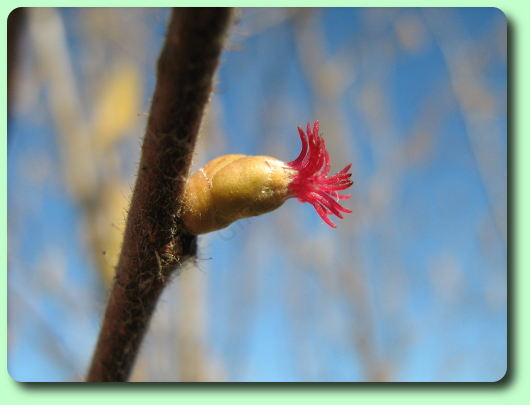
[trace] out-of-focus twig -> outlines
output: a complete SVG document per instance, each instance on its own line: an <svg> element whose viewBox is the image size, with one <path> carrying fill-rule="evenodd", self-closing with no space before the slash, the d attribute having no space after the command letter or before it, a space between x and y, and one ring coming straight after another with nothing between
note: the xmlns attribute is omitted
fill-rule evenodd
<svg viewBox="0 0 530 405"><path fill-rule="evenodd" d="M100 222L102 199L107 195L103 191L101 178L98 178L96 157L90 126L83 110L79 92L67 45L65 28L59 12L52 8L33 8L28 10L29 33L36 57L39 75L46 86L49 108L57 129L58 139L61 155L62 172L65 178L70 195L80 208L84 218L84 234L89 242L96 262L101 268L102 252L107 249L105 242L99 237L98 226Z"/></svg>
<svg viewBox="0 0 530 405"><path fill-rule="evenodd" d="M30 314L35 327L39 329L40 333L39 335L40 343L45 349L47 354L53 359L56 364L60 364L68 371L70 375L76 375L78 368L73 356L71 352L64 347L60 342L61 337L57 330L47 317L42 314L42 309L35 304L33 300L28 298L26 294L15 287L10 289L9 305L9 309L14 308L23 311L26 315ZM10 317L15 316L10 313ZM10 342L10 345L14 344Z"/></svg>
<svg viewBox="0 0 530 405"><path fill-rule="evenodd" d="M432 33L439 46L445 61L450 78L449 82L462 116L477 170L487 195L492 215L493 222L500 237L505 241L507 237L506 197L506 186L505 177L501 177L502 181L495 183L497 173L505 171L505 160L499 158L500 154L492 154L491 150L501 146L506 135L506 130L497 126L495 120L499 113L506 115L506 92L501 100L500 106L496 106L496 99L486 85L485 74L485 67L481 61L486 55L483 49L475 49L475 45L469 38L464 28L458 23L449 10L435 14L428 10L424 10L423 15L428 22ZM499 56L506 55L506 36L504 36L504 43Z"/></svg>
<svg viewBox="0 0 530 405"><path fill-rule="evenodd" d="M30 34L34 47L41 74L49 86L48 93L50 102L51 112L55 120L60 137L61 154L66 168L65 173L68 186L71 192L81 204L89 204L94 197L95 183L97 182L95 169L92 163L92 150L87 122L83 113L75 78L68 53L63 23L57 10L50 8L36 8L30 9L29 18Z"/></svg>
<svg viewBox="0 0 530 405"><path fill-rule="evenodd" d="M170 275L196 253L196 236L187 233L180 224L180 199L191 159L204 108L210 94L214 74L232 13L230 9L181 9L172 13L164 47L159 58L157 82L149 117L137 179L128 216L122 249L117 271L96 349L88 376L87 381L123 381L127 380L141 342L161 292L167 284Z"/></svg>
<svg viewBox="0 0 530 405"><path fill-rule="evenodd" d="M314 13L302 12L295 16L295 37L297 49L303 70L315 96L316 114L326 124L325 129L334 135L326 139L332 154L346 160L345 151L349 154L347 160L353 162L353 173L358 173L358 157L354 155L355 148L344 146L349 141L345 135L348 131L340 108L337 107L344 92L353 82L355 78L355 72L342 66L341 53L333 58L326 53L324 35L318 16ZM363 272L361 263L357 262L353 268L341 268L339 275L345 282L340 284L340 288L345 294L362 325L354 329L352 343L358 355L364 379L368 381L388 379L388 368L380 359L374 345L374 339L375 329L367 303L369 294L365 280L355 273ZM319 274L325 282L330 276L324 266ZM334 291L333 294L337 294L341 291Z"/></svg>
<svg viewBox="0 0 530 405"><path fill-rule="evenodd" d="M54 8L34 8L27 10L30 36L36 56L38 71L45 86L50 112L56 125L61 156L62 171L72 198L79 207L84 219L83 234L89 245L96 267L101 275L105 285L109 286L114 275L114 253L121 240L122 234L121 230L109 229L109 222L118 222L123 211L126 192L118 173L114 159L109 158L107 132L112 126L115 133L124 128L123 115L131 110L136 110L134 91L125 92L122 87L133 87L135 78L130 65L118 64L120 71L120 80L109 81L99 80L106 90L96 105L95 119L91 122L82 106L82 97L67 44L65 26L60 13ZM111 78L117 77L119 73L111 72ZM116 94L126 100L116 100ZM120 108L110 105L113 101ZM107 148L100 146L106 141Z"/></svg>
<svg viewBox="0 0 530 405"><path fill-rule="evenodd" d="M19 53L20 40L22 29L26 19L26 12L24 8L18 8L13 10L8 17L7 26L7 38L8 42L7 49L8 52L7 57L8 61L7 68L7 73L8 77L7 81L8 93L8 109L10 112L15 93L14 88L14 82L16 81L17 61Z"/></svg>

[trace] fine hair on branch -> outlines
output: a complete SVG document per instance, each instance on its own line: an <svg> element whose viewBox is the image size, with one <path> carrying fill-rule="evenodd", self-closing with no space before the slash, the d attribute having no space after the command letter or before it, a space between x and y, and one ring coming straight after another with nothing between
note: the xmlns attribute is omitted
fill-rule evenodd
<svg viewBox="0 0 530 405"><path fill-rule="evenodd" d="M233 12L230 8L184 8L172 10L165 41L157 66L157 80L148 120L136 182L127 219L123 243L114 281L110 294L97 344L87 378L91 382L127 381L143 338L159 297L173 273L177 272L188 259L195 257L197 248L196 237L182 227L180 203L203 113L211 92L213 79Z"/></svg>

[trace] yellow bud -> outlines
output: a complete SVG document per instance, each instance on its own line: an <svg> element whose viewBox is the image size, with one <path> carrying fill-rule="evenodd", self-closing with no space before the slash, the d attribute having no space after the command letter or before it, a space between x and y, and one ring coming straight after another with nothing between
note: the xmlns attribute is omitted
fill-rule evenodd
<svg viewBox="0 0 530 405"><path fill-rule="evenodd" d="M302 128L298 127L302 148L298 157L289 164L268 156L226 155L212 160L188 179L183 195L181 212L184 225L191 233L200 234L224 228L236 220L269 212L281 206L287 198L295 197L302 203L310 203L325 223L334 228L335 224L328 217L332 215L343 218L342 213L352 213L340 204L338 200L347 200L351 195L341 193L353 184L349 171L351 164L334 175L329 175L331 164L324 140L319 134L319 123L315 120L313 129L308 122L306 133Z"/></svg>
<svg viewBox="0 0 530 405"><path fill-rule="evenodd" d="M201 234L224 228L238 219L259 215L274 210L283 204L292 195L287 187L296 175L296 171L291 168L285 163L272 157L265 156L226 155L214 159L196 172L188 180L184 191L183 202L183 218L184 224L189 231L196 234Z"/></svg>

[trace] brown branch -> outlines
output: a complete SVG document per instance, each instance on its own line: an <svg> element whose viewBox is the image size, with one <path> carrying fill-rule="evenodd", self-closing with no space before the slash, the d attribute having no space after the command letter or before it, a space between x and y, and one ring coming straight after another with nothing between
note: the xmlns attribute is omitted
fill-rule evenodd
<svg viewBox="0 0 530 405"><path fill-rule="evenodd" d="M188 171L203 111L211 91L213 75L216 69L231 15L231 10L226 8L208 9L192 8L173 10L164 46L158 61L157 83L142 149L142 156L128 217L121 254L98 342L86 381L127 381L143 337L161 292L168 282L169 275L180 268L186 260L196 255L196 236L189 234L181 227L179 215L180 198Z"/></svg>
<svg viewBox="0 0 530 405"><path fill-rule="evenodd" d="M24 8L20 7L15 9L9 14L7 22L7 90L8 114L10 116L15 96L16 96L15 85L17 73L17 69L19 65L18 61L20 50L22 32L25 27L26 13ZM8 133L8 142L9 140L9 131Z"/></svg>

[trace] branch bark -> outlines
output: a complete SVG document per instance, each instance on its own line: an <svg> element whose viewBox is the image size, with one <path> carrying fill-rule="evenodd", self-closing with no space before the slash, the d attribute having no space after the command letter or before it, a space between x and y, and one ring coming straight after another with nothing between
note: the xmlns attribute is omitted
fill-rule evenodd
<svg viewBox="0 0 530 405"><path fill-rule="evenodd" d="M226 8L190 8L173 10L164 46L158 61L157 82L142 148L142 155L127 221L122 249L115 279L105 313L102 327L87 379L91 382L127 381L129 375L158 299L171 274L179 270L185 261L196 256L196 237L182 229L180 217L180 202L204 108L209 98L212 82L231 17L232 11Z"/></svg>
<svg viewBox="0 0 530 405"><path fill-rule="evenodd" d="M19 65L18 58L19 58L22 32L25 27L26 21L26 13L25 8L20 7L13 10L9 15L7 21L7 92L8 114L8 119L10 118L16 95L15 89L16 85L17 69ZM7 135L8 147L10 140L10 131L8 131Z"/></svg>

